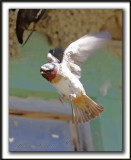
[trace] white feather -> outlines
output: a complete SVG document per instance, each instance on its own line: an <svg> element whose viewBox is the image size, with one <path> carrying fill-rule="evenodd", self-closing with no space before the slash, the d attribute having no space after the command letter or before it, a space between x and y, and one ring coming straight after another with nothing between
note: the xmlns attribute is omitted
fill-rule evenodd
<svg viewBox="0 0 131 160"><path fill-rule="evenodd" d="M61 72L59 69L58 73L60 73L56 76L59 76L59 74L62 75L63 78L57 83L52 84L59 92L63 94L67 97L69 98L69 96L71 93L75 93L77 97L81 96L82 93L85 93L84 87L83 86L77 77L73 74L71 72L65 64L61 64Z"/></svg>
<svg viewBox="0 0 131 160"><path fill-rule="evenodd" d="M81 63L85 61L92 53L102 46L105 42L111 38L111 37L107 31L101 31L101 32L88 35L86 35L72 43L68 46L64 52L63 60L62 63L64 63L70 68L71 72L79 78L80 78L80 74L81 68L80 70L81 64Z"/></svg>

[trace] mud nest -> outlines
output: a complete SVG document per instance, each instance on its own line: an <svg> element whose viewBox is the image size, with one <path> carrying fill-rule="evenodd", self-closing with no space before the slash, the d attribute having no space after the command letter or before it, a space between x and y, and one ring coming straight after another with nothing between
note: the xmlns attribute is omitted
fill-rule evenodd
<svg viewBox="0 0 131 160"><path fill-rule="evenodd" d="M120 43L119 46L121 46L122 34L122 10L118 9L50 9L46 11L46 12L39 22L37 24L35 30L44 34L47 36L48 41L51 45L58 46L63 46L65 47L75 40L86 34L96 32L105 29L109 30L108 31L111 35L113 40L117 41L116 44ZM10 28L10 55L14 54L13 55L18 53L18 43L16 39L15 30L16 21L16 17L13 11L10 10L9 22ZM116 51L120 53L117 53L118 57L121 57L121 49L120 49ZM115 49L117 48L116 46Z"/></svg>

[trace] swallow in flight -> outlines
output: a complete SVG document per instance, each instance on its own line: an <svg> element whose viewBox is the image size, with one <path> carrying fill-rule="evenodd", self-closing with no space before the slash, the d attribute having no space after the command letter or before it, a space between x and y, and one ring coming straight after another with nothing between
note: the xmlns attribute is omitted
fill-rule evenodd
<svg viewBox="0 0 131 160"><path fill-rule="evenodd" d="M31 25L33 29L32 30L25 41L23 45L23 47L35 29L35 27L37 23L42 17L45 13L46 9L19 9L17 14L16 29L16 35L19 43L22 44L23 42L23 35L25 30L29 30L28 29Z"/></svg>
<svg viewBox="0 0 131 160"><path fill-rule="evenodd" d="M65 98L69 98L70 102L71 102L72 112L72 122L77 124L78 123L82 123L87 122L95 118L101 114L104 110L104 107L101 106L95 102L90 98L86 95L85 89L80 81L81 73L81 65L89 56L103 45L109 40L111 39L111 38L110 34L106 31L105 30L97 33L92 34L88 34L73 42L61 53L57 54L57 50L50 50L48 54L47 55L48 63L42 65L40 69L40 71L41 75L51 83L57 90L61 96L60 97L60 101L64 101Z"/></svg>

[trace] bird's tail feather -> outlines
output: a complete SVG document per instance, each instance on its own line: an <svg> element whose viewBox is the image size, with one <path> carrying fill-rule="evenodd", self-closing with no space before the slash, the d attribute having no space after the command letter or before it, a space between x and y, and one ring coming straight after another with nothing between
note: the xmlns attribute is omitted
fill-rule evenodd
<svg viewBox="0 0 131 160"><path fill-rule="evenodd" d="M90 120L95 118L101 114L104 110L105 109L101 106L97 104L90 98L86 95L82 95L82 96L77 98L73 100L72 101L72 122L75 123L82 123L90 121Z"/></svg>

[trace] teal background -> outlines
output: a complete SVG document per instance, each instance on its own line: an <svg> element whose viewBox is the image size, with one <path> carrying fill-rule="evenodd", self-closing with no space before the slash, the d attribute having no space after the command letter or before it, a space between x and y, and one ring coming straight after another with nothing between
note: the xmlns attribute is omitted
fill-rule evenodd
<svg viewBox="0 0 131 160"><path fill-rule="evenodd" d="M94 150L97 151L122 151L122 59L115 58L114 54L107 53L109 52L106 47L97 51L96 53L89 57L87 61L83 63L82 70L82 74L81 81L84 86L88 96L89 96L105 108L105 109L102 115L96 119L90 121ZM55 47L49 45L45 36L39 33L33 32L32 36L24 47L20 47L20 53L15 57L10 57L9 64L9 96L14 96L23 98L30 97L38 97L45 100L56 99L60 96L59 95L54 87L49 84L40 74L40 67L42 64L47 62L46 55L49 49ZM107 90L107 94L104 96L101 92L101 88L106 82L110 84Z"/></svg>

